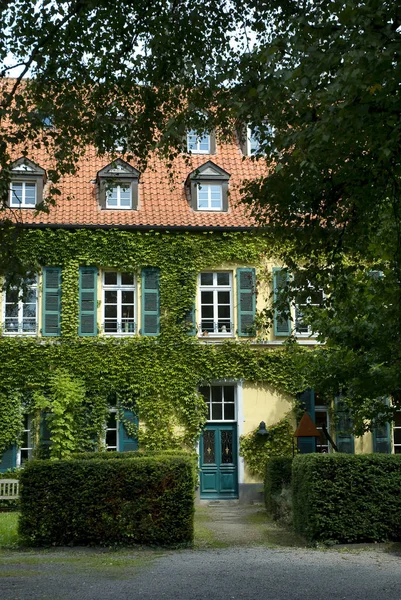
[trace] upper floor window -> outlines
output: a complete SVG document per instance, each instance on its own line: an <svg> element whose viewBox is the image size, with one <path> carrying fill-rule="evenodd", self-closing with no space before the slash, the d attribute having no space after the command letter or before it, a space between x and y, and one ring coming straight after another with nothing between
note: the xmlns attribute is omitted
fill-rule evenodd
<svg viewBox="0 0 401 600"><path fill-rule="evenodd" d="M258 127L252 127L254 128L248 126L247 131L247 152L248 156L256 155L262 153L261 149L260 138L260 132Z"/></svg>
<svg viewBox="0 0 401 600"><path fill-rule="evenodd" d="M139 171L126 162L121 159L116 159L97 173L97 180L99 187L99 203L102 209L121 210L137 209L138 205L138 197Z"/></svg>
<svg viewBox="0 0 401 600"><path fill-rule="evenodd" d="M312 307L316 307L321 306L323 299L323 294L322 290L314 290L310 286L309 296L302 302L298 302L295 306L295 331L296 335L303 336L307 336L316 335L316 332L313 332L311 325L305 322L304 314L306 309Z"/></svg>
<svg viewBox="0 0 401 600"><path fill-rule="evenodd" d="M187 133L187 151L189 152L201 154L211 154L211 135L207 134L198 135L193 129Z"/></svg>
<svg viewBox="0 0 401 600"><path fill-rule="evenodd" d="M15 161L10 168L11 181L10 185L9 204L10 208L33 208L43 200L43 187L46 180L46 171L28 159L24 157Z"/></svg>
<svg viewBox="0 0 401 600"><path fill-rule="evenodd" d="M26 207L31 208L35 207L36 203L36 182L12 182L10 186L10 207Z"/></svg>
<svg viewBox="0 0 401 600"><path fill-rule="evenodd" d="M208 184L204 185L199 185L198 190L198 199L197 206L198 210L218 211L222 211L223 207L223 202L222 185L217 185Z"/></svg>
<svg viewBox="0 0 401 600"><path fill-rule="evenodd" d="M189 174L186 181L186 185L189 192L191 208L197 211L219 211L224 212L228 211L228 183L230 176L225 170L215 164L211 161L208 161Z"/></svg>
<svg viewBox="0 0 401 600"><path fill-rule="evenodd" d="M38 309L37 278L29 279L27 289L24 294L22 289L12 287L6 290L4 295L3 310L4 334L25 334L36 335L38 323Z"/></svg>
<svg viewBox="0 0 401 600"><path fill-rule="evenodd" d="M114 185L107 189L106 198L106 208L132 209L131 185L122 186L124 185Z"/></svg>
<svg viewBox="0 0 401 600"><path fill-rule="evenodd" d="M216 335L223 337L232 335L234 331L232 313L232 272L204 272L199 275L200 317L199 331L201 336Z"/></svg>
<svg viewBox="0 0 401 600"><path fill-rule="evenodd" d="M106 271L103 275L103 309L104 313L103 320L103 329L105 334L131 335L136 332L135 313L135 298L136 286L134 274L126 272Z"/></svg>

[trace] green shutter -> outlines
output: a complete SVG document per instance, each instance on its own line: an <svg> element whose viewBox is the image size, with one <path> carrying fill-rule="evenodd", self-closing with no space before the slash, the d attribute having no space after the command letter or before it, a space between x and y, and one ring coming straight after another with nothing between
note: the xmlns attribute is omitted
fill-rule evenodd
<svg viewBox="0 0 401 600"><path fill-rule="evenodd" d="M274 311L274 336L287 336L291 333L290 306L288 302L287 315L276 309ZM273 268L273 280L274 300L275 302L279 298L280 294L287 284L289 276L286 270L279 268Z"/></svg>
<svg viewBox="0 0 401 600"><path fill-rule="evenodd" d="M373 451L376 453L391 454L390 422L388 422L382 425L375 425L372 431L373 439ZM383 401L386 406L388 406L389 402L388 398L384 398Z"/></svg>
<svg viewBox="0 0 401 600"><path fill-rule="evenodd" d="M315 396L313 388L308 388L297 396L299 403L300 407L308 413L314 423L315 423ZM301 437L297 439L298 448L301 454L306 453L316 453L316 437Z"/></svg>
<svg viewBox="0 0 401 600"><path fill-rule="evenodd" d="M350 412L347 406L343 403L341 399L337 397L335 400L336 408L336 427L337 431L336 436L336 443L339 452L354 454L354 437L352 433L352 421L350 416Z"/></svg>
<svg viewBox="0 0 401 600"><path fill-rule="evenodd" d="M237 284L238 306L238 336L256 336L255 326L256 298L256 274L254 268L237 268Z"/></svg>
<svg viewBox="0 0 401 600"><path fill-rule="evenodd" d="M160 332L160 317L159 282L159 269L153 268L144 268L142 271L142 321L141 334L147 336L157 336Z"/></svg>
<svg viewBox="0 0 401 600"><path fill-rule="evenodd" d="M184 322L186 327L188 328L187 333L188 331L188 335L196 335L197 330L195 318L195 304L193 304L191 309L186 314Z"/></svg>
<svg viewBox="0 0 401 600"><path fill-rule="evenodd" d="M4 453L0 457L0 472L5 472L8 470L16 468L17 448L15 444L4 451Z"/></svg>
<svg viewBox="0 0 401 600"><path fill-rule="evenodd" d="M119 446L118 448L120 452L134 451L138 449L138 442L136 438L130 437L124 425L124 421L120 421L119 426ZM132 411L124 409L124 419L133 424L134 425L138 425L138 421L136 415Z"/></svg>
<svg viewBox="0 0 401 600"><path fill-rule="evenodd" d="M42 324L42 336L60 336L61 300L61 268L55 268L45 268L43 272L43 301Z"/></svg>
<svg viewBox="0 0 401 600"><path fill-rule="evenodd" d="M79 336L97 336L97 269L94 267L80 267L79 274Z"/></svg>

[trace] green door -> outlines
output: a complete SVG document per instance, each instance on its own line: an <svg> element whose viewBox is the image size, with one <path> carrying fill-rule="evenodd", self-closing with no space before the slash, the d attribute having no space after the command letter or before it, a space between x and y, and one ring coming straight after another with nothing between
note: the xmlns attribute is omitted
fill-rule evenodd
<svg viewBox="0 0 401 600"><path fill-rule="evenodd" d="M200 497L206 499L227 499L238 498L238 471L237 448L237 425L235 424L207 424L202 434L200 441Z"/></svg>

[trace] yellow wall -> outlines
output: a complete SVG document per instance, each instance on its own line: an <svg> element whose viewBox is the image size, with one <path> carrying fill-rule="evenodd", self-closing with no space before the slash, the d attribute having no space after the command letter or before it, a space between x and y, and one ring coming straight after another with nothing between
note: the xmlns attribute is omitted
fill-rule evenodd
<svg viewBox="0 0 401 600"><path fill-rule="evenodd" d="M289 395L279 392L271 386L263 384L244 382L242 390L242 411L239 411L239 431L241 435L248 433L253 430L259 425L261 421L265 422L267 427L274 425L286 415L290 412L293 406L293 400ZM254 483L259 481L249 474L245 465L243 476L243 483ZM294 431L295 429L295 419L294 421Z"/></svg>

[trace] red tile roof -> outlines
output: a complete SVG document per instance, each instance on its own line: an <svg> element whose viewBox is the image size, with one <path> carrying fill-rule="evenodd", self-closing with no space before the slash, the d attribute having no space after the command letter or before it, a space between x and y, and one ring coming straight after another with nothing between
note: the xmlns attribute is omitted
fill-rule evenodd
<svg viewBox="0 0 401 600"><path fill-rule="evenodd" d="M252 179L266 173L267 166L263 158L258 161L243 157L237 141L233 139L231 143L218 144L216 155L194 154L189 165L183 156L176 159L173 168L174 180L170 180L164 162L156 157L151 160L147 169L140 176L138 210L119 210L101 209L98 202L96 178L97 172L111 162L111 157L98 157L94 149L89 149L84 157L79 161L78 172L72 176L65 176L59 186L61 194L55 207L50 207L49 214L43 213L35 214L34 209L22 209L14 210L14 218L24 224L47 225L142 227L200 227L204 228L215 227L233 228L240 227L252 227L255 223L246 213L245 207L239 203L242 183L247 179ZM184 184L188 174L210 159L230 174L229 187L229 212L206 212L194 211L189 204ZM47 170L52 166L49 158L44 151L35 151L27 157Z"/></svg>

